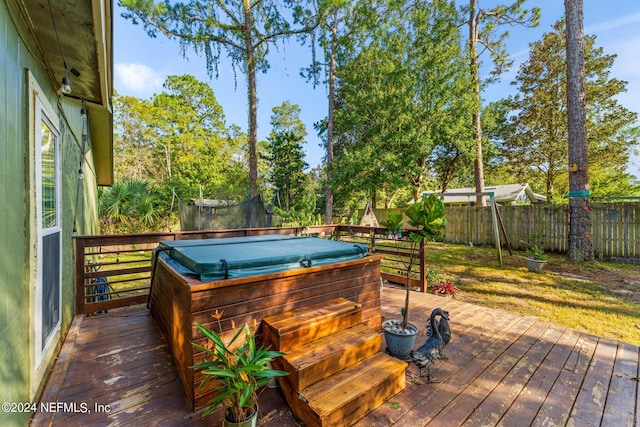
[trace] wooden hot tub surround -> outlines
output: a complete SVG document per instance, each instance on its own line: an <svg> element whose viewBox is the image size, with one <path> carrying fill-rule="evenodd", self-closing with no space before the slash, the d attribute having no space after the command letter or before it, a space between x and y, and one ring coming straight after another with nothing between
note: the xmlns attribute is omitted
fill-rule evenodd
<svg viewBox="0 0 640 427"><path fill-rule="evenodd" d="M259 341L262 334L259 326L263 318L341 297L362 305L362 322L375 330L379 330L381 323L380 298L380 255L371 255L360 259L260 275L205 282L181 275L160 259L156 268L150 298L150 311L166 338L183 383L187 397L194 410L204 407L212 396L211 383L207 387L199 388L204 376L189 367L203 360L203 354L193 347L192 341L201 343L205 340L193 323L197 322L218 331L217 321L211 316L217 311L222 312L221 323L223 331L230 332L233 324L239 327L245 323L255 326Z"/></svg>

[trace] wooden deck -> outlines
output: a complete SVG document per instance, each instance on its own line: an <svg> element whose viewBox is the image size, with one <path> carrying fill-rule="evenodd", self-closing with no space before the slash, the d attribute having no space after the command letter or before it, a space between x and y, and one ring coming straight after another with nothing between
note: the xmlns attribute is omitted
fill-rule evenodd
<svg viewBox="0 0 640 427"><path fill-rule="evenodd" d="M424 343L424 326L432 309L439 306L449 311L453 337L445 349L448 359L438 362L432 373L431 384L417 376L417 367L410 365L407 376L407 388L358 423L358 427L379 426L525 426L573 425L578 426L637 426L640 402L638 390L639 348L541 322L532 317L522 317L427 294L413 293L410 319L422 329L415 346ZM56 403L57 411L38 411L31 426L173 425L190 426L219 425L220 413L203 421L197 413L192 413L165 341L151 317L144 308L129 308L89 317L78 316L74 321L41 401L46 404ZM286 427L299 425L293 418L278 390L266 389L260 397L261 426ZM386 286L382 292L382 314L388 318L396 317L404 299L404 290Z"/></svg>

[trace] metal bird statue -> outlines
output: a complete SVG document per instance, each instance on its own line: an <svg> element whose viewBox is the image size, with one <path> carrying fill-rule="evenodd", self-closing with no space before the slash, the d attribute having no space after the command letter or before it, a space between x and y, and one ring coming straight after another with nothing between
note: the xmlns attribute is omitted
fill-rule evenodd
<svg viewBox="0 0 640 427"><path fill-rule="evenodd" d="M430 373L433 366L438 359L445 358L443 352L445 343L439 327L444 319L446 323L442 326L446 326L450 340L450 332L448 322L448 314L440 308L436 308L431 312L429 325L431 331L425 343L415 351L411 353L412 360L420 370L420 376L424 376L422 371L426 371L427 380L431 381ZM435 318L440 315L440 320Z"/></svg>
<svg viewBox="0 0 640 427"><path fill-rule="evenodd" d="M435 319L435 324L446 346L449 343L451 338L451 331L449 322L450 318L449 316L449 312L445 310L441 310L443 314L439 318ZM427 324L427 338L431 333L431 326Z"/></svg>

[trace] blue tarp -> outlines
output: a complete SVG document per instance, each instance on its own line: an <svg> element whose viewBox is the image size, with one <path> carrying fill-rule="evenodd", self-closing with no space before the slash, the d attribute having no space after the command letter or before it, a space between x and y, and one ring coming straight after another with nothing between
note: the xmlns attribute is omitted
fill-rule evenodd
<svg viewBox="0 0 640 427"><path fill-rule="evenodd" d="M160 242L160 248L164 252L160 255L171 266L183 275L197 278L202 281L218 280L227 278L242 277L333 263L361 258L367 255L368 249L366 245L322 239L314 237L305 237L287 236L274 234L270 235L214 239L165 241Z"/></svg>

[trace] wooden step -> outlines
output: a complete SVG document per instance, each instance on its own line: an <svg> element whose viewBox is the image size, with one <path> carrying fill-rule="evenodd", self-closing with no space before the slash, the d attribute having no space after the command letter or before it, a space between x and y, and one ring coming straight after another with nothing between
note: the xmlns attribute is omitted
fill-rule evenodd
<svg viewBox="0 0 640 427"><path fill-rule="evenodd" d="M380 352L300 391L297 400L291 399L289 403L294 414L302 420L308 427L325 426L350 426L387 400L405 388L405 373L406 363Z"/></svg>
<svg viewBox="0 0 640 427"><path fill-rule="evenodd" d="M284 358L278 359L277 368L291 373L283 379L290 382L292 387L299 391L356 363L381 351L382 341L381 334L372 330L362 323L350 328L337 332L329 336L318 339L298 347L287 352Z"/></svg>
<svg viewBox="0 0 640 427"><path fill-rule="evenodd" d="M270 344L274 350L286 352L314 340L328 336L334 333L361 323L361 305L342 298L329 301L296 310L283 313L263 319L263 331L265 342Z"/></svg>

